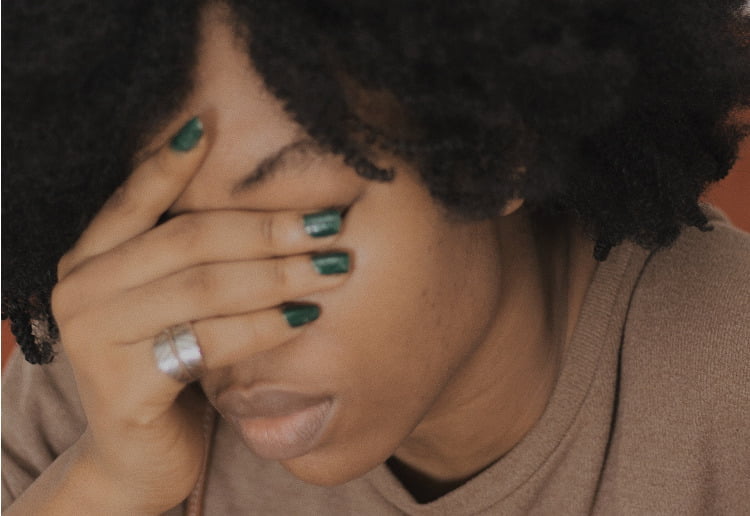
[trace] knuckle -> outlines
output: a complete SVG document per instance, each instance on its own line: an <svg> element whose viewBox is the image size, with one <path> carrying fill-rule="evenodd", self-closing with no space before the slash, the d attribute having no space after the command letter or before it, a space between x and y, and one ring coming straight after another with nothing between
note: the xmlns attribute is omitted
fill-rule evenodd
<svg viewBox="0 0 750 516"><path fill-rule="evenodd" d="M103 270L102 267L105 263L109 267L117 267L117 268L136 263L137 249L132 242L126 242L111 249L105 254L93 257L87 260L87 264L93 267L97 271ZM116 269L109 269L114 271Z"/></svg>
<svg viewBox="0 0 750 516"><path fill-rule="evenodd" d="M128 192L128 188L126 188L126 184L122 184L114 190L114 191L107 200L107 204L111 207L116 207L124 204L129 196L127 192Z"/></svg>
<svg viewBox="0 0 750 516"><path fill-rule="evenodd" d="M287 342L289 338L286 322L282 323L285 328L279 331L279 323L271 319L274 318L283 318L278 310L274 309L257 315L250 321L246 325L248 331L242 336L247 335L243 340L245 344L243 348L249 350L253 354L267 350Z"/></svg>
<svg viewBox="0 0 750 516"><path fill-rule="evenodd" d="M189 251L195 248L204 240L207 233L206 226L202 221L202 219L194 214L183 214L169 221L170 227L169 239L180 242L183 247L182 251Z"/></svg>
<svg viewBox="0 0 750 516"><path fill-rule="evenodd" d="M264 243L270 251L279 247L280 235L280 225L277 218L274 214L264 214L261 223L261 229Z"/></svg>
<svg viewBox="0 0 750 516"><path fill-rule="evenodd" d="M83 316L79 315L69 316L65 321L57 321L60 333L60 341L66 352L71 358L75 358L85 347L84 340L84 336L88 334L91 330L90 325L85 322Z"/></svg>
<svg viewBox="0 0 750 516"><path fill-rule="evenodd" d="M261 344L264 337L258 325L250 318L245 320L241 326L242 332L242 342L245 344L244 349L256 349Z"/></svg>
<svg viewBox="0 0 750 516"><path fill-rule="evenodd" d="M57 267L57 277L62 280L69 272L73 267L74 260L71 254L72 251L63 255L58 262Z"/></svg>
<svg viewBox="0 0 750 516"><path fill-rule="evenodd" d="M184 233L192 235L201 235L204 228L204 224L202 224L202 218L195 213L186 213L173 219L175 223L177 223L176 231L179 233Z"/></svg>
<svg viewBox="0 0 750 516"><path fill-rule="evenodd" d="M208 267L200 266L193 269L190 273L186 275L184 282L184 288L190 299L197 303L204 301L213 294L218 286L218 281L216 275Z"/></svg>
<svg viewBox="0 0 750 516"><path fill-rule="evenodd" d="M138 207L137 201L132 194L132 189L129 184L130 181L126 181L125 183L118 187L108 199L105 206L108 210L115 210L125 216L132 215L137 211Z"/></svg>
<svg viewBox="0 0 750 516"><path fill-rule="evenodd" d="M165 147L153 155L149 160L149 164L148 171L150 176L165 179L169 178L172 168L172 160L170 160L171 154L169 150Z"/></svg>
<svg viewBox="0 0 750 516"><path fill-rule="evenodd" d="M77 304L77 300L82 299L78 290L71 282L59 282L52 290L50 305L52 314L58 327L61 343L68 352L77 350L85 346L84 342L97 325L92 325L87 316L88 310L83 310Z"/></svg>
<svg viewBox="0 0 750 516"><path fill-rule="evenodd" d="M271 271L273 279L277 287L284 289L290 285L290 278L291 274L288 261L283 259L276 259L271 262Z"/></svg>
<svg viewBox="0 0 750 516"><path fill-rule="evenodd" d="M215 255L216 249L227 245L227 242L222 242L220 238L221 232L216 229L221 223L220 213L188 213L176 217L168 222L170 226L166 234L171 250L196 260L202 257Z"/></svg>
<svg viewBox="0 0 750 516"><path fill-rule="evenodd" d="M71 296L69 282L65 281L60 281L52 288L50 303L51 310L58 324L65 318L69 309L71 299L75 299L75 297Z"/></svg>
<svg viewBox="0 0 750 516"><path fill-rule="evenodd" d="M123 407L123 412L128 415L123 419L123 425L127 428L137 431L144 428L147 428L154 423L154 416L149 412L145 412L135 405L134 407Z"/></svg>
<svg viewBox="0 0 750 516"><path fill-rule="evenodd" d="M265 316L261 314L259 317L254 318L247 326L251 329L252 339L246 341L251 344L259 351L267 348L275 344L279 344L285 340L284 335L276 330L276 326L272 323L271 318L283 317L276 308L271 311L266 312Z"/></svg>
<svg viewBox="0 0 750 516"><path fill-rule="evenodd" d="M263 342L264 342L265 336L258 325L252 321L244 326L245 342L250 343L256 346Z"/></svg>

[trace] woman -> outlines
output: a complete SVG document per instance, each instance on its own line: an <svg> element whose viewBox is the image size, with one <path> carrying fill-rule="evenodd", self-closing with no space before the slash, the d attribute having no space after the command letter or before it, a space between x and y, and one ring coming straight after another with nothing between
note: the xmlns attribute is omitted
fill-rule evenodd
<svg viewBox="0 0 750 516"><path fill-rule="evenodd" d="M707 184L728 172L744 129L728 116L750 100L748 21L740 1L652 3L629 1L599 2L384 5L365 2L174 2L77 5L75 10L19 5L6 8L4 29L13 47L7 74L6 165L4 303L28 362L53 362L36 367L15 358L4 377L3 505L10 514L247 514L691 514L740 513L748 487L748 301L750 239L697 199Z"/></svg>

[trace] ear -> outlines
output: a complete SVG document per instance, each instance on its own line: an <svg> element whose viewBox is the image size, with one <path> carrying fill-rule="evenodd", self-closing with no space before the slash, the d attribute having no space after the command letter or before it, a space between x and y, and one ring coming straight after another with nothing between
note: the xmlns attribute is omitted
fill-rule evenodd
<svg viewBox="0 0 750 516"><path fill-rule="evenodd" d="M512 214L516 212L524 203L524 198L515 198L508 201L501 211L501 216L507 216Z"/></svg>

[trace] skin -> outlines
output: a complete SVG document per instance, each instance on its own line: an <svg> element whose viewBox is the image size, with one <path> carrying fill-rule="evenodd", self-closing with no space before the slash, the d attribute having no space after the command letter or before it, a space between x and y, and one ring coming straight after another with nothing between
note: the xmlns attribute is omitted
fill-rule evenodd
<svg viewBox="0 0 750 516"><path fill-rule="evenodd" d="M593 245L570 220L534 226L520 199L512 201L495 219L462 223L447 217L408 165L383 155L378 163L398 170L391 183L364 180L338 158L309 147L285 157L276 173L247 185L244 178L256 165L282 147L307 138L264 86L219 6L206 12L194 90L181 115L155 136L128 182L117 192L62 261L52 306L90 425L77 444L56 461L13 506L7 514L75 514L70 498L109 514L159 513L186 498L197 478L205 445L198 420L205 408L203 398L155 369L151 348L153 337L166 327L191 320L209 370L200 381L209 402L229 387L265 385L333 398L334 410L320 442L310 452L281 462L293 474L307 482L330 486L356 478L390 458L395 470L417 495L432 498L474 476L517 444L541 416L555 383L562 358L597 263L591 258ZM302 232L301 215L332 207L346 209L341 234L314 240ZM351 253L350 274L320 277L309 264L310 253L336 249ZM203 120L206 135L190 153L175 153L164 144L195 113ZM277 306L291 299L320 305L321 318L298 329L288 328ZM174 216L168 223L153 227L165 209Z"/></svg>
<svg viewBox="0 0 750 516"><path fill-rule="evenodd" d="M266 89L244 52L217 14L210 24L198 68L198 86L191 107L194 112L214 114L216 141L204 164L173 208L179 212L229 208L271 210L347 206L345 228L336 246L353 252L355 268L350 279L338 289L304 298L323 307L324 316L293 341L233 366L209 373L201 382L210 400L227 385L270 382L306 392L332 392L338 405L335 420L320 446L309 455L286 461L284 465L297 476L313 483L338 484L362 474L393 455L434 479L450 481L468 477L487 465L487 457L500 457L520 439L540 416L551 391L559 365L559 346L568 338L569 322L545 311L545 279L565 274L586 285L595 266L588 241L576 238L573 260L587 271L572 270L569 253L559 257L557 264L533 251L528 218L519 209L521 202L512 202L497 220L469 223L450 222L407 165L384 157L380 164L398 169L394 182L380 183L360 179L336 157L315 155L293 158L275 175L245 191L232 193L240 177L271 148L277 148L305 137ZM548 251L566 243L560 239L545 244ZM579 309L580 282L577 293L573 313Z"/></svg>

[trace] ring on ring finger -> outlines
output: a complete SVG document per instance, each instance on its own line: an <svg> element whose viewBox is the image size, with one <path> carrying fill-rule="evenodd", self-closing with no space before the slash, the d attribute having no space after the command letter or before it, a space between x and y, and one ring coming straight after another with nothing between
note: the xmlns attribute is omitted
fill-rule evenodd
<svg viewBox="0 0 750 516"><path fill-rule="evenodd" d="M206 371L201 348L189 322L168 328L155 337L153 345L153 351L158 369L178 381L184 383L189 383L198 379Z"/></svg>

